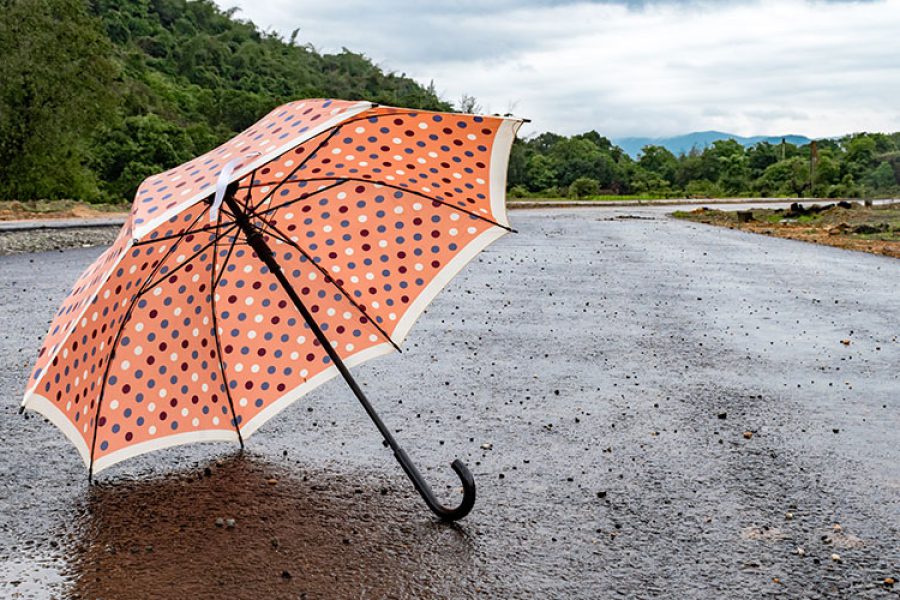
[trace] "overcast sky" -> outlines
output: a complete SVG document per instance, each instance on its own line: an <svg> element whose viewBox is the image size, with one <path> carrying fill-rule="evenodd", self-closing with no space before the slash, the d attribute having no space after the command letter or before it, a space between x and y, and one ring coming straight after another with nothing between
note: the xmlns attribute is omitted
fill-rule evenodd
<svg viewBox="0 0 900 600"><path fill-rule="evenodd" d="M568 134L594 129L608 136L663 136L715 128L742 135L795 133L819 137L858 131L900 131L900 0L729 0L709 1L679 0L585 1L551 0L445 0L438 2L347 0L216 0L222 7L239 7L238 16L285 35L300 27L299 40L327 53L343 47L365 54L386 70L404 73L426 84L432 79L443 98L456 103L463 93L475 96L487 112L511 112L534 120L527 132L550 130Z"/></svg>

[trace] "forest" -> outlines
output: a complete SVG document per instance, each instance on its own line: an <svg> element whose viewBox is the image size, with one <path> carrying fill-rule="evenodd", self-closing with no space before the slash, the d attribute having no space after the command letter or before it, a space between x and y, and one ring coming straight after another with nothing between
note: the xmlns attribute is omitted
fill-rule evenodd
<svg viewBox="0 0 900 600"><path fill-rule="evenodd" d="M301 41L298 29L286 39L218 7L210 0L0 0L0 200L66 199L100 202L128 202L143 178L177 165L218 145L281 103L303 97L362 99L411 108L449 110L470 108L475 100L465 96L456 106L437 95L433 84L424 86L403 74L384 71L365 56L349 49L328 55ZM897 194L900 180L900 134L857 134L804 146L760 144L746 149L735 141L722 141L677 157L663 147L647 146L635 160L595 131L568 137L550 133L529 136L514 145L509 172L509 188L512 197L564 197L585 198L614 195L649 197L790 196L855 197Z"/></svg>
<svg viewBox="0 0 900 600"><path fill-rule="evenodd" d="M847 198L896 196L900 189L900 134L863 133L844 136L838 139L821 139L806 145L760 143L747 148L733 140L722 140L677 156L662 146L645 146L636 161L598 133L592 132L568 137L545 132L517 143L513 150L509 175L510 195L514 197L585 198L610 195L631 195L641 197L794 197Z"/></svg>

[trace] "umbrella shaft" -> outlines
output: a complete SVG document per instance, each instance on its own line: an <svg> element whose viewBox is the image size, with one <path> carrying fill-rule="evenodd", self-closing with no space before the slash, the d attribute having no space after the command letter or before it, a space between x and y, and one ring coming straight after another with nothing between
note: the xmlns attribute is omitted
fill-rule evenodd
<svg viewBox="0 0 900 600"><path fill-rule="evenodd" d="M462 518L470 511L475 501L475 484L472 475L461 461L455 460L451 466L460 478L464 492L463 502L457 508L448 508L442 505L407 454L398 444L378 415L338 354L283 272L274 255L261 233L253 224L241 205L234 197L237 186L236 182L230 185L225 194L225 201L234 216L235 222L244 233L248 243L276 278L306 322L381 434L397 460L431 510L443 520L452 521Z"/></svg>
<svg viewBox="0 0 900 600"><path fill-rule="evenodd" d="M406 469L410 468L415 472L415 467L410 462L404 451L399 446L388 429L378 415L338 354L283 272L272 251L257 228L252 223L232 194L226 194L226 202L235 217L235 221L246 236L248 243L277 279L320 343L327 353L333 363L343 377L383 436L388 444Z"/></svg>

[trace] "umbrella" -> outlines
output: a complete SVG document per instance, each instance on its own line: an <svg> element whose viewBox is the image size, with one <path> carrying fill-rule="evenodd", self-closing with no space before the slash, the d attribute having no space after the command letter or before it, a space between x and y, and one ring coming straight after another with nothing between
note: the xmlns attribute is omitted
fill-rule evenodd
<svg viewBox="0 0 900 600"><path fill-rule="evenodd" d="M348 368L397 349L420 314L449 280L483 249L511 229L505 211L505 183L509 152L521 119L421 111L339 100L300 100L275 109L250 128L205 155L142 182L130 214L116 241L83 273L53 319L25 393L22 408L37 411L62 430L80 452L90 476L122 460L157 449L203 440L243 442L268 420L309 391L339 374L346 380L428 506L442 519L453 520L466 516L475 501L474 477L459 459L451 463L465 490L461 504L453 509L441 505L404 450L397 443L352 376Z"/></svg>

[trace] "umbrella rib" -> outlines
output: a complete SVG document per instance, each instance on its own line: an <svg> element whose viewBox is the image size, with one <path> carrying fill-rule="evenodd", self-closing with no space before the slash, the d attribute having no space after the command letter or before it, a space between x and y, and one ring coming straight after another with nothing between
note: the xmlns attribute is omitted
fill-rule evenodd
<svg viewBox="0 0 900 600"><path fill-rule="evenodd" d="M402 353L401 348L381 326L377 324L373 318L367 314L364 308L354 300L350 294L322 267L321 267L307 251L298 244L286 236L283 232L267 221L259 219L269 227L276 233L262 229L260 230L294 248L304 256L325 278L326 283L330 283L336 287L341 293L356 310L365 317L367 322L372 324L384 338L388 340L397 351Z"/></svg>
<svg viewBox="0 0 900 600"><path fill-rule="evenodd" d="M248 203L245 207L254 212L273 196L275 192L287 182L289 181L292 176L305 166L307 162L313 158L319 150L328 144L328 143L343 127L359 121L389 117L395 117L399 115L411 115L429 111L407 111L405 112L389 113L381 115L357 116L336 124L330 128L323 131L302 143L306 143L317 137L328 133L327 137L323 140L284 178L279 182L270 182L263 184L254 184L252 176L248 186L242 186L237 189L249 189L255 187L261 187L267 185L275 185L275 188L268 192L266 196L255 206L251 208ZM286 154L286 151L271 161L277 160ZM377 105L373 105L373 109Z"/></svg>
<svg viewBox="0 0 900 600"><path fill-rule="evenodd" d="M132 299L127 310L124 315L109 352L102 380L101 388L97 403L94 420L94 428L90 452L89 481L91 481L97 436L99 425L100 412L105 393L109 371L115 355L115 351L125 327L131 316L136 305L146 286L142 285ZM174 252L183 240L182 238L176 241L148 275L147 280L153 277L161 268L165 262ZM202 211L192 225L196 224L206 212Z"/></svg>
<svg viewBox="0 0 900 600"><path fill-rule="evenodd" d="M248 212L253 212L273 197L273 196L286 182L312 159L316 154L320 150L339 132L343 123L336 125L329 133L310 153L301 160L299 164L290 171L281 181L276 183L273 189L266 193L262 200L254 206L246 205ZM248 191L248 200L251 194L250 190L254 187L259 187L253 185L253 180L251 179L250 183L247 187Z"/></svg>
<svg viewBox="0 0 900 600"><path fill-rule="evenodd" d="M349 177L322 177L320 178L308 178L295 181L331 181L339 179L341 183L350 181L370 184L376 186L380 186L385 187L420 197L424 199L463 213L514 233L516 232L513 228L499 223L475 212L471 211L448 202L411 189L383 182L363 178ZM308 196L291 201L268 210L263 213L282 208L288 204L300 201L308 198L314 194L309 194ZM266 185L265 182L258 185ZM267 182L270 185L275 182ZM329 188L323 188L322 192Z"/></svg>
<svg viewBox="0 0 900 600"><path fill-rule="evenodd" d="M222 264L221 270L216 278L215 278L213 286L214 290L218 286L221 280L225 273L226 268L231 257L238 240L239 233L235 232L232 240L227 254Z"/></svg>
<svg viewBox="0 0 900 600"><path fill-rule="evenodd" d="M214 230L218 231L218 223L217 225L205 226L199 229L191 229L189 228L178 233L151 239L140 240L133 243L133 246L142 246L168 240L182 238L188 235L202 233ZM226 223L224 224L229 225L235 224L233 222Z"/></svg>
<svg viewBox="0 0 900 600"><path fill-rule="evenodd" d="M315 195L328 191L345 183L348 180L340 179L334 183L321 188L312 192L302 194L301 197L296 198L274 207L271 207L263 211L253 213L258 217L269 214L302 201L310 198ZM303 180L295 180L299 182Z"/></svg>
<svg viewBox="0 0 900 600"><path fill-rule="evenodd" d="M212 314L213 336L215 340L218 363L219 365L226 396L232 413L233 422L241 448L244 449L244 441L241 433L235 408L229 385L229 380L225 370L225 366L222 351L221 341L219 337L216 304L216 267L218 255L218 243L219 235L217 234L214 242L215 246L213 255L210 281L211 285L210 294L210 305ZM217 225L221 225L221 215L220 213ZM230 247L233 251L234 244ZM228 256L232 253L229 251Z"/></svg>
<svg viewBox="0 0 900 600"><path fill-rule="evenodd" d="M215 235L213 241L207 243L175 268L167 272L161 277L155 280L152 284L145 286L145 288L139 292L142 295L169 277L182 269L195 258L207 250L213 245L217 243L219 236ZM236 224L230 226L226 231L226 233L237 228Z"/></svg>

